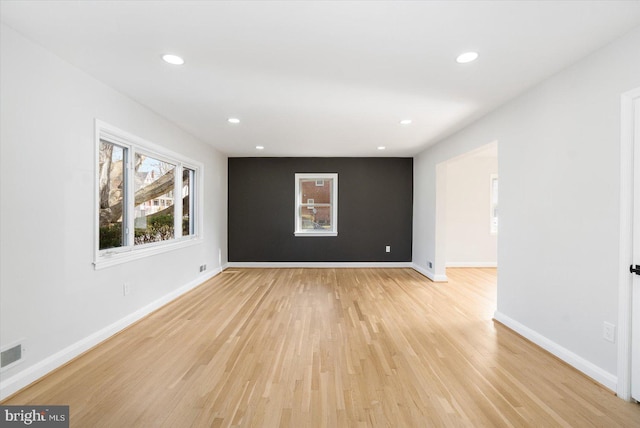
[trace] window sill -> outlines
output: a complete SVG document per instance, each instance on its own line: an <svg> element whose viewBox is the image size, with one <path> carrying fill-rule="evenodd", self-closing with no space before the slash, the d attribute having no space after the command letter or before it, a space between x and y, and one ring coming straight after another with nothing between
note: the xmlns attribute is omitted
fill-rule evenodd
<svg viewBox="0 0 640 428"><path fill-rule="evenodd" d="M190 237L162 245L157 245L144 248L134 248L124 251L108 253L106 251L97 256L97 257L93 264L95 271L131 261L140 259L155 255L199 244L203 241L198 237Z"/></svg>
<svg viewBox="0 0 640 428"><path fill-rule="evenodd" d="M293 234L297 237L334 237L338 235L338 233L336 232L317 232L313 231L315 232L296 232Z"/></svg>

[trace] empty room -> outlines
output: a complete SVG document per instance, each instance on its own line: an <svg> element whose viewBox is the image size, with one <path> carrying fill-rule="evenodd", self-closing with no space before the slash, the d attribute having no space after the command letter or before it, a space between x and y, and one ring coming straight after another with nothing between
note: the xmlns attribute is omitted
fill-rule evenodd
<svg viewBox="0 0 640 428"><path fill-rule="evenodd" d="M640 419L640 1L0 1L0 426L13 427L639 427Z"/></svg>

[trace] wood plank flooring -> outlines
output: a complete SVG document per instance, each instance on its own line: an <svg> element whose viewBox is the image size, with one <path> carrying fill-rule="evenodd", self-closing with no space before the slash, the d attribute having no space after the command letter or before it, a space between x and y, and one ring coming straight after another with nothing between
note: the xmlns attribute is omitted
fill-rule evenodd
<svg viewBox="0 0 640 428"><path fill-rule="evenodd" d="M434 283L410 269L229 269L9 399L2 404L69 404L72 427L423 427L640 427L640 406L622 401L609 391L491 319L495 309L496 269L448 269L449 283Z"/></svg>

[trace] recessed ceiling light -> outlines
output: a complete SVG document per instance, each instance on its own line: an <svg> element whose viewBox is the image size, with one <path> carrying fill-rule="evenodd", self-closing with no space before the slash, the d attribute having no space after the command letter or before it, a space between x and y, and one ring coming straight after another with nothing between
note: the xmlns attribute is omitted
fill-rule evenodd
<svg viewBox="0 0 640 428"><path fill-rule="evenodd" d="M258 150L263 150L264 148L264 146L256 146L255 148Z"/></svg>
<svg viewBox="0 0 640 428"><path fill-rule="evenodd" d="M176 55L170 54L166 54L162 56L162 59L166 62L170 64L177 65L181 65L185 63L184 59Z"/></svg>
<svg viewBox="0 0 640 428"><path fill-rule="evenodd" d="M380 150L384 150L387 148L384 146L378 146L377 149Z"/></svg>
<svg viewBox="0 0 640 428"><path fill-rule="evenodd" d="M407 125L412 123L412 120L410 119L403 119L405 120L401 120L400 123L402 125Z"/></svg>
<svg viewBox="0 0 640 428"><path fill-rule="evenodd" d="M467 52L458 56L456 60L459 63L468 63L473 61L477 59L478 57L478 53L476 52Z"/></svg>
<svg viewBox="0 0 640 428"><path fill-rule="evenodd" d="M237 118L228 118L228 122L232 124L236 124L240 123L240 120Z"/></svg>

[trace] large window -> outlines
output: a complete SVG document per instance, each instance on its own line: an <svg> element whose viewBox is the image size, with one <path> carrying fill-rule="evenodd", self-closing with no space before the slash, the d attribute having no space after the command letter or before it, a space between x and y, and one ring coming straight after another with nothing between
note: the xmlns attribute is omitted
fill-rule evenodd
<svg viewBox="0 0 640 428"><path fill-rule="evenodd" d="M337 236L337 224L338 176L334 173L320 173L310 174L296 173L295 178L296 208L295 215L295 236Z"/></svg>
<svg viewBox="0 0 640 428"><path fill-rule="evenodd" d="M97 198L98 202L95 267L118 263L169 249L192 240L198 236L198 198L197 185L201 169L199 164L97 121L96 125L97 145Z"/></svg>

